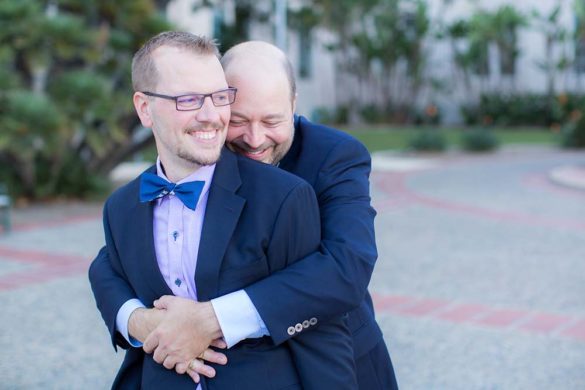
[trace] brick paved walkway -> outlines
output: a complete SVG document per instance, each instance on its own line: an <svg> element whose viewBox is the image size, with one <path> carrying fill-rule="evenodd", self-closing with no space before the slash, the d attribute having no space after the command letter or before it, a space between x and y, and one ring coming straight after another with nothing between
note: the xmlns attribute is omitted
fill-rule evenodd
<svg viewBox="0 0 585 390"><path fill-rule="evenodd" d="M459 155L412 157L390 154L376 154L372 183L373 199L377 212L377 236L380 258L370 286L402 389L530 389L534 388L585 389L585 198L585 192L554 183L548 176L557 167L583 165L585 155L531 148L505 151L480 157ZM109 386L122 356L114 353L92 297L86 275L88 264L103 242L99 204L65 203L15 210L13 233L0 236L0 299L6 303L0 316L5 329L0 335L0 389L73 388L103 389Z"/></svg>

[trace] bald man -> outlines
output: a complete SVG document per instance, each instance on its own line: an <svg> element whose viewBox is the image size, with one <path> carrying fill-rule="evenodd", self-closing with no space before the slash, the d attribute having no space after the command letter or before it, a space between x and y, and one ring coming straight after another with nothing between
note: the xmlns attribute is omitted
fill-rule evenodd
<svg viewBox="0 0 585 390"><path fill-rule="evenodd" d="M229 348L243 340L269 336L276 346L312 331L313 324L324 323L343 314L352 334L355 364L359 389L396 389L397 385L391 361L380 329L375 320L372 301L367 289L377 256L374 229L375 210L371 207L369 190L370 154L360 142L345 133L309 122L306 118L294 115L296 103L296 85L292 66L284 54L275 46L262 42L247 42L229 49L222 59L228 85L238 88L238 97L231 107L231 115L226 142L229 148L254 160L275 165L306 180L317 194L322 226L322 240L319 250L242 290L211 300L216 318L200 318L199 325L221 334ZM134 333L143 334L155 329L144 346L155 351L158 337L178 338L179 334L165 333L158 326L161 315L144 315L147 310L133 312L117 321L128 324L127 338ZM192 340L192 345L183 345L175 352L191 359L213 356L208 359L212 366L220 359L193 346L200 340ZM196 370L207 377L214 374L212 367L198 365ZM172 296L157 308L172 310ZM176 367L178 372L184 373L187 363ZM191 320L197 314L190 313Z"/></svg>
<svg viewBox="0 0 585 390"><path fill-rule="evenodd" d="M269 43L252 41L240 44L227 51L221 61L229 84L238 88L238 99L231 107L231 116L226 143L231 149L252 159L275 165L304 179L314 188L318 198L322 227L322 239L320 251L276 274L244 289L254 306L273 340L280 343L296 335L282 332L284 327L298 317L309 316L325 320L347 311L347 323L353 335L357 375L360 389L397 389L397 384L391 360L379 327L375 320L371 297L367 289L377 256L374 231L375 210L370 206L369 179L371 161L369 153L361 143L345 133L309 122L306 118L294 115L296 103L296 85L293 69L285 54ZM276 299L280 305L270 304Z"/></svg>

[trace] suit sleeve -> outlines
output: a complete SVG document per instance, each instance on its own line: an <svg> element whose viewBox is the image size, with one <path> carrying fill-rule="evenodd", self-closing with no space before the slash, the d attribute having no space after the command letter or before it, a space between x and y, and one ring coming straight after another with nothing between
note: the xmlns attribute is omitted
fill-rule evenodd
<svg viewBox="0 0 585 390"><path fill-rule="evenodd" d="M347 312L358 306L364 298L377 257L374 229L375 210L371 206L369 190L369 176L371 169L371 160L368 151L358 142L352 140L339 143L328 154L319 170L319 177L314 187L318 197L322 230L322 239L319 249L296 263L250 286L245 289L268 328L274 343L279 344L296 335L287 333L288 327L302 319L314 317L322 322Z"/></svg>
<svg viewBox="0 0 585 390"><path fill-rule="evenodd" d="M130 347L127 341L116 330L116 317L119 310L126 301L137 297L135 292L127 281L118 256L112 236L108 216L108 204L106 203L103 220L106 243L106 246L101 249L96 257L91 264L89 270L89 279L96 303L110 333L113 346L117 351L117 344L125 349Z"/></svg>
<svg viewBox="0 0 585 390"><path fill-rule="evenodd" d="M295 332L298 336L287 342L302 383L302 388L306 390L333 389L357 389L357 380L355 374L354 358L351 334L341 316L331 319L325 323L320 323L314 318L297 318L287 326L288 332ZM320 240L319 210L313 191L307 183L291 194L283 205L275 224L267 253L268 259L279 268L288 266L299 259L318 248ZM287 297L273 297L270 304L274 310L287 301ZM309 302L301 302L304 306Z"/></svg>

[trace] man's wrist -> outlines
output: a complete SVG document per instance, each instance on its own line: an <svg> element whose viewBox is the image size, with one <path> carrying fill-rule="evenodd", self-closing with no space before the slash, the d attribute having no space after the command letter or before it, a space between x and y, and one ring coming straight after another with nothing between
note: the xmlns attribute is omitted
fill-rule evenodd
<svg viewBox="0 0 585 390"><path fill-rule="evenodd" d="M214 340L223 337L223 334L218 320L215 311L211 302L201 302L201 311L203 330L205 332Z"/></svg>
<svg viewBox="0 0 585 390"><path fill-rule="evenodd" d="M165 311L154 308L149 309L145 308L136 308L131 314L128 321L128 335L143 344L148 336L162 321Z"/></svg>
<svg viewBox="0 0 585 390"><path fill-rule="evenodd" d="M146 337L144 324L145 322L145 314L148 309L144 308L137 308L132 311L128 320L128 332L129 336L143 343Z"/></svg>

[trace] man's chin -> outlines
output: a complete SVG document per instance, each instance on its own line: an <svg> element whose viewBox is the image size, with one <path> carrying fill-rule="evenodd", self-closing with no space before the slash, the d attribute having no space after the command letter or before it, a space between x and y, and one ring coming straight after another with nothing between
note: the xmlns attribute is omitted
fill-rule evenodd
<svg viewBox="0 0 585 390"><path fill-rule="evenodd" d="M221 155L221 151L217 151L217 152L205 154L205 155L201 154L196 156L184 154L178 156L191 163L200 166L207 166L215 164L219 159Z"/></svg>

